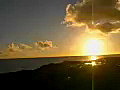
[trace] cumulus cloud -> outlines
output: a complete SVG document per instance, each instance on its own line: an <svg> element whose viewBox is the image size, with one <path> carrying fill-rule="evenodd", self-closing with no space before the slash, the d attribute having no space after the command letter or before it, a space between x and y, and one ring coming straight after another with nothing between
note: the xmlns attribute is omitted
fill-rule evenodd
<svg viewBox="0 0 120 90"><path fill-rule="evenodd" d="M20 47L16 44L12 43L8 45L8 51L12 52L21 51Z"/></svg>
<svg viewBox="0 0 120 90"><path fill-rule="evenodd" d="M56 47L54 46L52 41L46 41L48 40L44 41L38 41L31 44L30 45L21 43L19 44L13 43L9 44L7 49L6 49L2 52L0 53L0 57L3 58L22 58L31 57L35 57L46 56L41 52L46 52L53 49L54 48Z"/></svg>
<svg viewBox="0 0 120 90"><path fill-rule="evenodd" d="M22 49L32 49L33 47L26 44L21 44L23 43L19 44L19 48Z"/></svg>
<svg viewBox="0 0 120 90"><path fill-rule="evenodd" d="M44 41L39 41L34 43L35 47L38 49L42 49L53 48L53 44L52 41L46 41L48 40Z"/></svg>
<svg viewBox="0 0 120 90"><path fill-rule="evenodd" d="M31 44L31 46L26 44L21 43L19 44L12 43L8 45L8 51L12 52L23 51L21 50L26 50L30 49L28 50L36 49L37 51L37 49L41 50L53 48L53 42L51 41L46 41L48 40L44 41L38 41Z"/></svg>
<svg viewBox="0 0 120 90"><path fill-rule="evenodd" d="M77 4L71 5L73 4L68 4L66 10L66 16L64 20L64 23L68 24L66 25L69 26L82 26L84 25L93 30L93 29L95 30L96 29L104 33L115 32L115 31L119 31L120 25L120 0L84 0L80 2L75 3Z"/></svg>

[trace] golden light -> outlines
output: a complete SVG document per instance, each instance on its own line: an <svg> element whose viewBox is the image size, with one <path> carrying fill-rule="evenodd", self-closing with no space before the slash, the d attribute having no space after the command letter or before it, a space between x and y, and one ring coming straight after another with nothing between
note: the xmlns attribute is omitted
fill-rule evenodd
<svg viewBox="0 0 120 90"><path fill-rule="evenodd" d="M97 66L96 61L98 58L97 56L91 56L90 58L91 62L89 63L85 63L86 65L90 65L95 66L96 64Z"/></svg>
<svg viewBox="0 0 120 90"><path fill-rule="evenodd" d="M96 56L90 56L90 60L97 60L99 58Z"/></svg>
<svg viewBox="0 0 120 90"><path fill-rule="evenodd" d="M96 64L95 60L94 62L93 60L91 64L93 65L91 66L93 66L97 65Z"/></svg>
<svg viewBox="0 0 120 90"><path fill-rule="evenodd" d="M97 66L95 65L97 65L95 61L91 61L90 63L85 63L85 65Z"/></svg>
<svg viewBox="0 0 120 90"><path fill-rule="evenodd" d="M86 41L84 49L84 54L89 55L94 55L90 58L92 59L94 59L92 60L96 59L95 55L100 55L104 53L104 43L102 39L92 38L91 38L87 40Z"/></svg>

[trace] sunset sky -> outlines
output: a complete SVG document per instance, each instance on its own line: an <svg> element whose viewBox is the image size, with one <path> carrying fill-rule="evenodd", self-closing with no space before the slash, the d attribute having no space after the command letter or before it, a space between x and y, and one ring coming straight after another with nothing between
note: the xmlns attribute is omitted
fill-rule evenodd
<svg viewBox="0 0 120 90"><path fill-rule="evenodd" d="M100 53L102 54L119 53L120 51L120 34L118 33L113 33L105 36L104 40L103 38L104 37L100 35L90 34L85 32L85 28L84 26L80 28L78 27L68 27L64 24L61 24L65 17L66 13L66 8L68 4L75 4L77 0L0 0L0 50L2 54L3 52L1 51L8 52L4 49L8 48L8 44L11 44L12 42L18 44L22 43L28 45L30 45L38 41L46 41L44 40L52 41L53 45L53 48L49 49L51 50L44 50L41 52L40 52L38 56L54 56L77 55L86 55L82 53L85 51L84 47L87 42L86 42L88 37L89 39L91 36L92 35L94 39L96 35L98 38L98 36L102 37L102 39L104 44L105 44L103 48L105 49L104 53ZM1 57L10 57L12 56L6 55L1 55ZM19 58L19 53L16 57L18 56ZM32 52L31 50L30 54ZM34 54L33 57L35 57ZM29 52L28 50L27 53Z"/></svg>

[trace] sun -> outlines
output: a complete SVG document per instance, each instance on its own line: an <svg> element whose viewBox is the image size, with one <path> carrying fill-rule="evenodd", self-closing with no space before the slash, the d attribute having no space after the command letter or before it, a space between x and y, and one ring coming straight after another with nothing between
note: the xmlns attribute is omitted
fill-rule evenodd
<svg viewBox="0 0 120 90"><path fill-rule="evenodd" d="M93 55L93 56L97 55L101 55L103 53L104 49L104 43L102 39L92 38L90 38L87 40L86 41L84 49L86 55ZM91 57L94 59L95 59L95 57Z"/></svg>

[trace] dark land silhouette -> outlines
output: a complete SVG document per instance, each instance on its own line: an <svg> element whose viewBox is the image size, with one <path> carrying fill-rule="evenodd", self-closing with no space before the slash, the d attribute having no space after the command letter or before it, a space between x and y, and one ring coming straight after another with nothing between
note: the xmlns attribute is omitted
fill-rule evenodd
<svg viewBox="0 0 120 90"><path fill-rule="evenodd" d="M39 80L40 85L41 89L43 86L44 90L92 90L93 87L94 89L95 90L120 90L120 57L105 57L107 58L97 60L96 64L97 63L101 62L101 64L99 65L94 66L90 65L86 65L85 63L90 63L90 61L66 61L59 63L53 63L46 65L34 70L25 70L16 72L4 73L0 74L0 82L1 80L6 81L6 80L13 81L29 81L33 83L33 80Z"/></svg>

